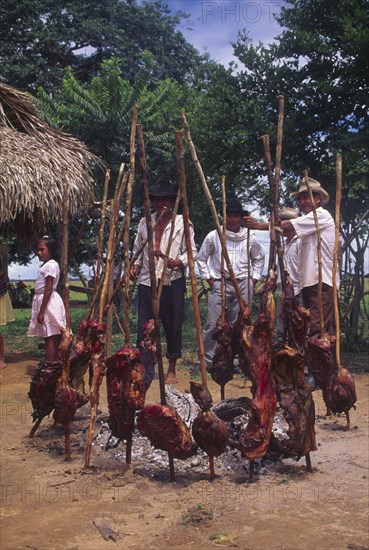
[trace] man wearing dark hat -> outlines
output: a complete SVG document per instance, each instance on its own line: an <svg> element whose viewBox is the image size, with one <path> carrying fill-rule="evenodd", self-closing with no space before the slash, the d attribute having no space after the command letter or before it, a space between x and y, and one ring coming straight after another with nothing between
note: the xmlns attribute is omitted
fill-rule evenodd
<svg viewBox="0 0 369 550"><path fill-rule="evenodd" d="M304 306L310 309L310 336L321 333L318 302L318 285L319 279L317 245L317 231L315 223L313 209L315 208L320 229L322 262L322 300L325 331L329 334L334 335L333 285L332 279L333 265L333 253L335 241L335 226L333 218L327 210L323 208L329 201L329 196L318 181L309 177L308 181L313 197L313 206L310 200L309 192L305 180L301 180L298 191L291 194L291 196L296 196L298 200L300 211L305 215L297 219L280 222L284 235L297 235L301 242L300 267L300 284ZM339 277L338 272L336 283L339 289Z"/></svg>
<svg viewBox="0 0 369 550"><path fill-rule="evenodd" d="M166 270L163 274L165 254L167 253L172 224L172 213L177 193L168 183L159 183L150 194L151 203L153 207L152 222L154 228L154 242L155 268L157 284L164 276L164 284L161 296L159 313L166 336L167 348L167 357L169 362L166 383L171 384L176 382L176 360L181 357L182 339L182 326L184 315L185 292L186 288L185 271L188 263L182 215L177 214L174 221L174 228L169 251ZM137 346L142 350L141 358L146 370L145 384L147 390L154 377L154 367L152 354L142 349L141 343L144 337L144 324L153 317L148 245L146 244L131 270L131 279L138 281L138 323ZM147 238L147 227L146 218L142 218L139 223L133 250L133 256ZM193 229L191 225L192 250L195 260L197 255ZM158 222L156 219L162 214Z"/></svg>
<svg viewBox="0 0 369 550"><path fill-rule="evenodd" d="M260 245L253 234L250 235L248 251L247 246L247 230L240 225L245 214L241 202L235 197L228 200L226 206L226 245L229 258L245 303L251 302L253 286L262 277L265 255ZM208 282L211 288L207 309L207 320L203 332L203 338L206 364L207 368L211 368L216 346L216 341L212 339L216 323L221 313L221 263L222 253L221 244L216 229L206 236L200 250L197 261L200 277ZM227 314L228 321L233 324L238 317L239 306L235 290L225 265ZM251 297L248 296L248 273L249 255L251 264L250 283Z"/></svg>

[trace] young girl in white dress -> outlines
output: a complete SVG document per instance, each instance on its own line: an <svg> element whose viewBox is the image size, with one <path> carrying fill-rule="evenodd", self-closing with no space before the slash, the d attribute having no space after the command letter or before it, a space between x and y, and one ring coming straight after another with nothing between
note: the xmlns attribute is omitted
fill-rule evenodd
<svg viewBox="0 0 369 550"><path fill-rule="evenodd" d="M57 244L55 240L50 237L45 236L36 243L36 253L39 259L43 263L38 273L35 285L35 292L32 304L32 314L27 335L31 337L43 337L45 340L45 357L47 361L55 361L60 359L59 348L61 337L61 329L66 328L66 323L65 308L61 297L56 291L60 273L59 265L55 259L57 255Z"/></svg>

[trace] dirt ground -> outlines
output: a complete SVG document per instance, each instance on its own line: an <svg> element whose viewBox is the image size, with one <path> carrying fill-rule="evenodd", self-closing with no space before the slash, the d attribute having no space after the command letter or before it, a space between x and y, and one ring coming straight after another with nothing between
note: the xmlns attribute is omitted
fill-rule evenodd
<svg viewBox="0 0 369 550"><path fill-rule="evenodd" d="M66 463L63 456L64 440L62 427L53 427L52 418L45 419L33 439L26 438L31 426L31 403L27 396L30 378L35 370L37 361L18 354L8 354L7 359L8 367L0 373L1 389L1 550L31 549L38 550L102 550L116 548L144 550L231 547L252 550L271 550L338 549L363 550L369 548L368 531L368 374L355 374L358 398L356 410L351 412L351 430L347 432L345 417L325 417L321 391L314 392L317 416L316 427L318 450L311 454L313 473L307 473L304 459L268 461L249 484L247 470L220 475L211 483L207 472L176 472L176 482L170 482L168 469L164 467L159 473L141 466L146 457L127 468L123 459L113 459L97 446L92 448L91 469L83 470L85 433L89 418L87 406L80 410L72 427L72 460ZM245 390L240 376L227 385L227 397L249 395L249 382ZM178 390L189 389L190 376L186 368L179 370ZM100 407L102 416L107 414L105 380L102 385ZM158 400L158 382L154 380L146 402ZM208 383L215 400L219 394L217 385ZM104 523L111 531L105 532L106 541L99 530Z"/></svg>

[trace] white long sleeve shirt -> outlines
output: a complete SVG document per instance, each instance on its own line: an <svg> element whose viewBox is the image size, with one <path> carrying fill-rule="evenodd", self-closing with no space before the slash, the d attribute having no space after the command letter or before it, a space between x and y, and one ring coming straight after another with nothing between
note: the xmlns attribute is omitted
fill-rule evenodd
<svg viewBox="0 0 369 550"><path fill-rule="evenodd" d="M216 230L212 230L205 238L198 254L197 262L201 279L221 279L221 259L222 255L221 244ZM247 228L240 228L239 233L226 230L226 246L232 268L237 279L246 279L248 275ZM249 240L251 271L250 275L252 279L261 280L264 266L265 255L261 246L256 239L252 232ZM225 276L230 277L227 268L225 264Z"/></svg>
<svg viewBox="0 0 369 550"><path fill-rule="evenodd" d="M177 215L175 219L173 236L168 257L181 260L183 267L179 267L172 269L167 268L165 276L164 284L169 285L175 280L183 276L188 263L188 258L184 232L183 215ZM140 266L140 270L137 282L147 286L151 286L149 262L148 244L146 244L135 263ZM142 218L139 223L133 249L133 256L140 247L147 238L147 227L146 218ZM164 256L167 252L168 244L171 230L171 222L169 222L165 229L161 238L160 249ZM159 257L155 257L155 268L157 281L163 277L164 258ZM190 226L192 251L195 262L197 255L196 246L194 240L194 232L192 224ZM156 219L155 212L152 216L152 223L154 226Z"/></svg>
<svg viewBox="0 0 369 550"><path fill-rule="evenodd" d="M317 240L317 235L313 212L307 214L291 221L297 235L301 241L301 248L299 272L301 289L318 284L318 263ZM321 207L317 207L316 211L320 230L321 240L322 270L322 281L328 285L333 286L332 278L333 264L333 253L335 241L335 226L334 221L329 212ZM339 289L339 274L337 270L337 275L336 284Z"/></svg>

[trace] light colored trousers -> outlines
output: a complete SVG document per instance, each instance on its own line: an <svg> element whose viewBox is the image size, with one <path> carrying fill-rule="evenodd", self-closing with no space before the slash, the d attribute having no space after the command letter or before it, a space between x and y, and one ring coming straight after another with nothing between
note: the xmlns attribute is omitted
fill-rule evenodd
<svg viewBox="0 0 369 550"><path fill-rule="evenodd" d="M203 331L203 340L206 366L208 369L212 364L213 359L217 343L212 337L217 322L221 314L221 280L216 280L212 288L208 297L207 312L207 319ZM226 279L226 317L231 324L235 324L239 311L239 305L234 287L231 280ZM237 280L244 302L248 305L248 283L247 279ZM250 302L249 306L251 307L253 292L253 283L250 279Z"/></svg>

